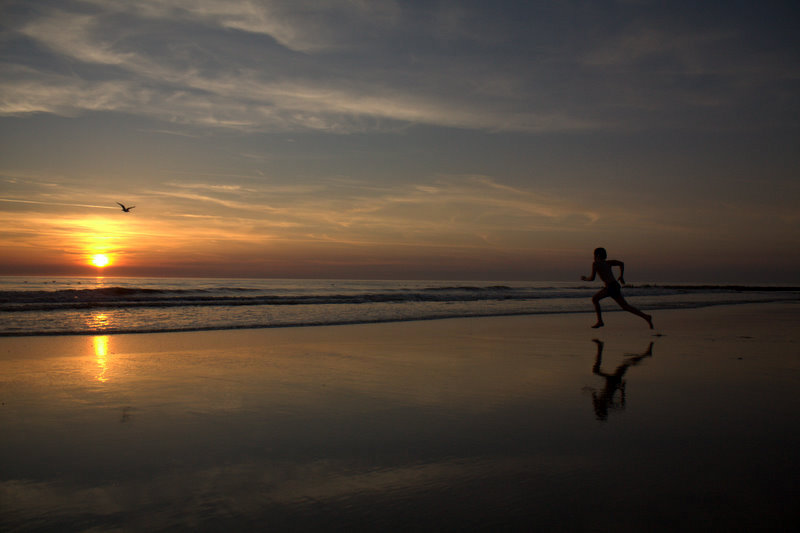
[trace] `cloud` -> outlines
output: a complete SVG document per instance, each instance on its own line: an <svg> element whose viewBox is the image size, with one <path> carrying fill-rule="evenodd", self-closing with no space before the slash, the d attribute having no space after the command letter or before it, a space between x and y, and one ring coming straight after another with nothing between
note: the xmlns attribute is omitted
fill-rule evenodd
<svg viewBox="0 0 800 533"><path fill-rule="evenodd" d="M105 0L85 0L99 8L152 19L199 23L214 27L239 30L244 32L267 35L289 50L310 53L339 47L349 40L347 36L358 32L358 28L391 25L400 14L400 8L394 0L360 0L345 2L325 0L266 0L244 1L216 0L143 0L133 3L110 3ZM348 24L331 24L334 20Z"/></svg>
<svg viewBox="0 0 800 533"><path fill-rule="evenodd" d="M260 246L268 242L282 242L294 246L304 243L321 243L379 248L402 247L452 249L526 249L531 247L533 235L545 230L561 233L583 230L597 220L597 215L582 206L538 192L506 186L487 176L469 175L449 175L427 182L379 185L374 183L334 179L302 184L225 183L209 178L170 182L137 192L135 216L104 216L87 213L84 204L63 200L78 195L75 184L62 184L53 192L39 188L13 189L18 196L8 198L15 209L0 217L9 230L24 236L29 246L79 252L106 236L116 242L125 241L127 249L144 251L164 248L163 227L170 227L170 248L187 251L212 247L228 247L238 243ZM97 190L91 193L97 207L106 198L113 202L107 191Z"/></svg>
<svg viewBox="0 0 800 533"><path fill-rule="evenodd" d="M268 187L253 185L243 189L221 188L206 184L184 184L147 193L154 198L177 199L187 202L178 209L183 214L201 214L204 206L219 206L236 211L226 213L244 227L250 228L261 225L286 228L280 238L295 241L321 240L353 244L465 246L498 246L513 241L517 247L525 247L524 234L547 228L561 232L582 229L596 221L597 215L577 205L543 194L505 186L486 176L442 176L433 183L379 186L332 180L317 183L311 191L308 185ZM514 227L513 237L508 237L508 227Z"/></svg>
<svg viewBox="0 0 800 533"><path fill-rule="evenodd" d="M56 11L47 16L36 19L20 29L20 33L59 53L85 62L109 65L117 65L135 60L135 54L129 52L123 53L114 50L111 43L92 35L93 30L100 27L98 17L90 15Z"/></svg>
<svg viewBox="0 0 800 533"><path fill-rule="evenodd" d="M682 126L728 128L739 121L747 124L776 122L784 116L800 72L791 49L764 46L767 37L724 16L675 17L674 13L643 6L627 6L614 17L600 8L508 6L493 10L447 2L424 6L387 1L318 2L302 1L145 0L131 3L78 0L18 13L4 32L14 51L2 66L0 114L12 117L41 112L72 116L87 112L121 112L188 127L253 132L393 132L413 124L484 131L528 133L622 131ZM763 102L755 113L736 112L758 99Z"/></svg>
<svg viewBox="0 0 800 533"><path fill-rule="evenodd" d="M5 75L0 82L0 92L2 96L0 103L0 115L17 116L32 113L50 113L66 116L73 116L85 111L132 111L138 108L137 104L145 104L152 99L152 91L132 83L124 81L107 81L91 82L72 76L40 72L27 68L14 66L4 69Z"/></svg>
<svg viewBox="0 0 800 533"><path fill-rule="evenodd" d="M599 67L633 67L649 59L660 56L675 61L684 70L699 68L698 64L706 62L708 53L710 47L728 42L735 36L727 32L714 32L706 33L688 32L678 33L664 29L637 27L611 38L598 48L590 51L585 58L587 64Z"/></svg>
<svg viewBox="0 0 800 533"><path fill-rule="evenodd" d="M16 199L0 198L0 202L4 202L28 204L43 205L52 206L54 205L72 207L83 207L103 209L117 209L109 206L104 206L88 204L67 203L57 202L34 201L32 200Z"/></svg>
<svg viewBox="0 0 800 533"><path fill-rule="evenodd" d="M70 116L89 111L114 111L141 115L181 124L251 131L320 131L340 133L394 129L403 124L424 124L449 127L506 131L561 131L596 127L591 119L544 106L522 109L515 105L523 88L499 72L483 71L449 58L397 63L396 57L378 55L388 42L358 43L367 47L338 53L322 51L329 46L311 43L312 37L347 31L360 24L396 25L399 10L392 2L373 6L365 3L297 5L293 3L143 2L125 8L94 0L94 11L47 10L20 26L18 34L70 63L68 68L54 69L34 61L4 66L1 113L9 116L38 112ZM224 28L242 29L248 33L270 35L281 45L221 32Z"/></svg>

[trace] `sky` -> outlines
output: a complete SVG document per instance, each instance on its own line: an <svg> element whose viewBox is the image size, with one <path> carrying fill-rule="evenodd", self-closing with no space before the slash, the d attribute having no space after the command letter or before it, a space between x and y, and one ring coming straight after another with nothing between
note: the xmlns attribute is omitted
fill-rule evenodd
<svg viewBox="0 0 800 533"><path fill-rule="evenodd" d="M602 246L626 264L626 281L799 283L800 275L800 5L795 1L649 1L249 0L0 0L0 275L83 275L515 280L576 280L590 272L593 248ZM89 263L97 253L111 262L103 269ZM137 206L125 214L115 202Z"/></svg>

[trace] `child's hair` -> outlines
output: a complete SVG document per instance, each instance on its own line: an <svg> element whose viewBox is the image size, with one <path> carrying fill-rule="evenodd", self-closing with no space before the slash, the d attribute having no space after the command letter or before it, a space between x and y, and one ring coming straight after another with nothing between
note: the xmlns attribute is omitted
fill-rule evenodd
<svg viewBox="0 0 800 533"><path fill-rule="evenodd" d="M594 256L599 259L604 260L607 258L607 253L605 249L606 248L599 247L594 250Z"/></svg>

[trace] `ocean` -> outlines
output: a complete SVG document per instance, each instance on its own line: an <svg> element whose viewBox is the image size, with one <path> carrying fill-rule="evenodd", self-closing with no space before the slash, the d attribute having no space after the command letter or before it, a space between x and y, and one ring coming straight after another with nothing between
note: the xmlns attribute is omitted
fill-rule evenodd
<svg viewBox="0 0 800 533"><path fill-rule="evenodd" d="M590 297L601 285L587 282L360 281L336 280L152 278L0 277L0 336L115 334L350 324L483 316L592 312ZM800 287L641 283L625 286L624 295L631 304L643 310L650 310L800 299ZM611 313L619 308L608 298L602 308Z"/></svg>

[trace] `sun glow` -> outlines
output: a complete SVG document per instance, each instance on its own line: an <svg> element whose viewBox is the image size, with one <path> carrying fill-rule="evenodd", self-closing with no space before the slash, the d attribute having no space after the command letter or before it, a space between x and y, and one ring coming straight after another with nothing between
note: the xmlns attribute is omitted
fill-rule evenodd
<svg viewBox="0 0 800 533"><path fill-rule="evenodd" d="M110 264L110 258L104 254L97 254L92 257L91 262L94 266L99 267L104 267Z"/></svg>

